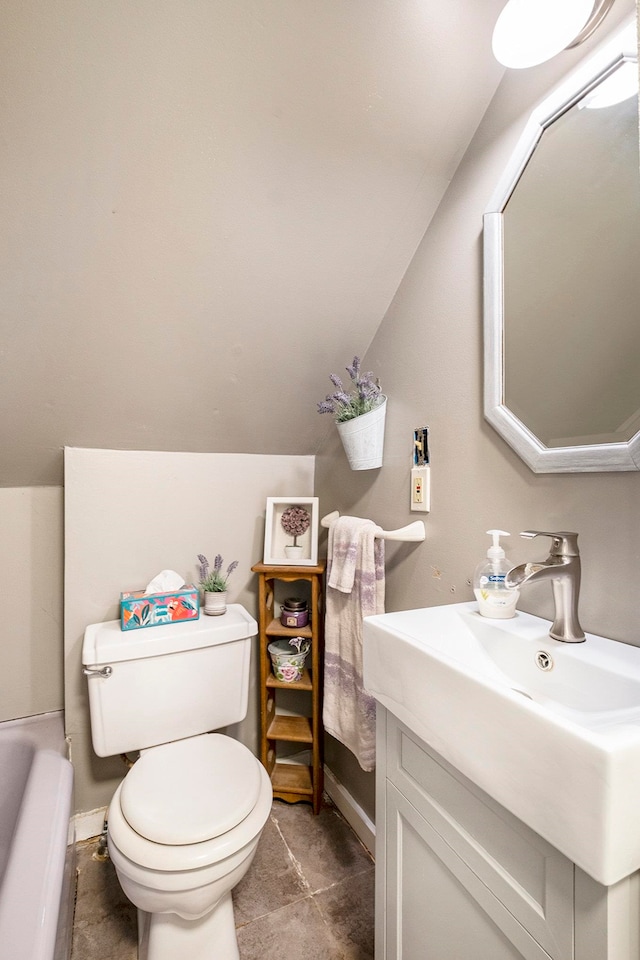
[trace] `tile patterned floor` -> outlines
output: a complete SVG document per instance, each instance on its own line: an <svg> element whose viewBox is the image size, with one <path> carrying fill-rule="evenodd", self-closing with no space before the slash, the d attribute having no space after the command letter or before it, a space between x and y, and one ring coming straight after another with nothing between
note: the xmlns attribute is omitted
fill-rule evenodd
<svg viewBox="0 0 640 960"><path fill-rule="evenodd" d="M314 817L310 805L275 801L249 872L234 892L234 907L241 960L304 960L371 960L373 954L374 900L374 862L343 818L326 799L321 813ZM71 960L137 960L135 911L120 889L111 862L94 859L98 841L78 843L78 888Z"/></svg>

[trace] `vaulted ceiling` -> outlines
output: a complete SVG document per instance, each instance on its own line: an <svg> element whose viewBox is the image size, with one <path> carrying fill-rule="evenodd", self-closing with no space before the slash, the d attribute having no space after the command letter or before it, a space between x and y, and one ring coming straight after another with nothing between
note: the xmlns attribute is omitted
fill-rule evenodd
<svg viewBox="0 0 640 960"><path fill-rule="evenodd" d="M166 0L73 0L61 7L46 0L4 0L0 14L2 177L0 220L4 243L0 281L0 486L62 483L62 446L231 452L313 454L330 425L316 415L316 403L331 388L327 376L366 351L502 75L490 52L491 30L504 0L188 0L182 4Z"/></svg>

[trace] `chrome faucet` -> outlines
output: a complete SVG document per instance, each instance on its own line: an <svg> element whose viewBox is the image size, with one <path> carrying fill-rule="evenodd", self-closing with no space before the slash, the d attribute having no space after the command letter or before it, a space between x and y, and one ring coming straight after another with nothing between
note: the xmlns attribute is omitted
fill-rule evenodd
<svg viewBox="0 0 640 960"><path fill-rule="evenodd" d="M521 564L512 568L505 577L505 585L510 588L518 588L529 582L544 580L551 580L555 606L555 619L549 634L554 639L566 642L581 642L586 639L578 618L578 602L581 572L581 563L577 542L578 534L571 532L548 532L528 530L519 535L527 540L540 536L547 536L553 540L549 555L545 561Z"/></svg>

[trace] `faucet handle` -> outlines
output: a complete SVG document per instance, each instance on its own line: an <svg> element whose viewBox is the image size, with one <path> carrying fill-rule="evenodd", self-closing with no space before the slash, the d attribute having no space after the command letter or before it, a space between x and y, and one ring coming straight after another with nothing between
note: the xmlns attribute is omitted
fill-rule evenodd
<svg viewBox="0 0 640 960"><path fill-rule="evenodd" d="M576 557L580 556L577 542L578 534L574 532L563 531L553 532L527 530L521 532L520 536L527 539L532 539L539 536L543 536L550 537L553 541L552 546L550 551L551 555L570 557Z"/></svg>

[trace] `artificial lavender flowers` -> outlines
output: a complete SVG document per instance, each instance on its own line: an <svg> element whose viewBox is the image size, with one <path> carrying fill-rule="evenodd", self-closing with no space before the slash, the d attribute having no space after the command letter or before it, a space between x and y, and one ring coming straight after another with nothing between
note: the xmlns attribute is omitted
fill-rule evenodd
<svg viewBox="0 0 640 960"><path fill-rule="evenodd" d="M200 554L198 556L200 576L200 583L205 592L223 592L227 590L228 586L228 579L238 565L238 561L236 560L229 564L224 574L222 573L223 559L220 554L216 555L212 570L207 559L204 555Z"/></svg>
<svg viewBox="0 0 640 960"><path fill-rule="evenodd" d="M372 372L360 373L360 359L356 356L353 360L352 365L345 368L352 382L351 391L347 393L341 378L334 374L330 374L330 379L337 391L327 396L317 407L319 413L333 413L336 422L344 422L369 412L380 404L382 396L381 389L378 379L374 379Z"/></svg>

